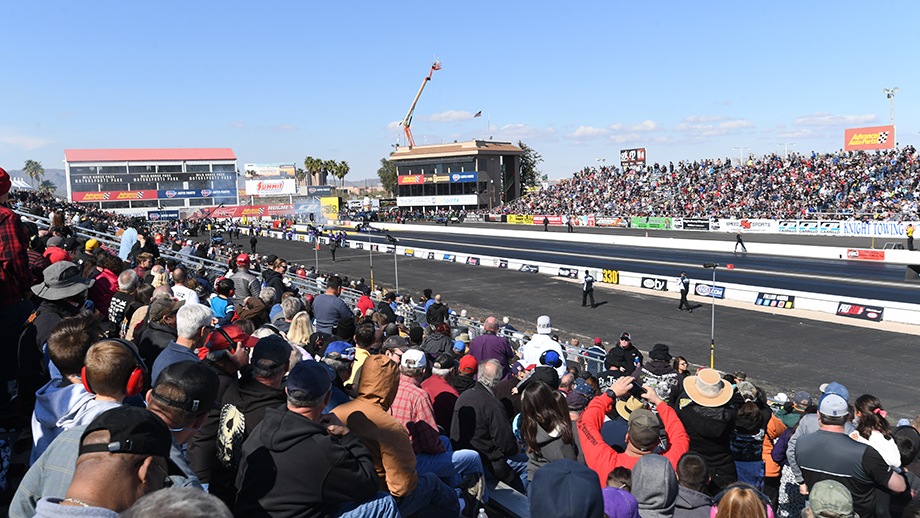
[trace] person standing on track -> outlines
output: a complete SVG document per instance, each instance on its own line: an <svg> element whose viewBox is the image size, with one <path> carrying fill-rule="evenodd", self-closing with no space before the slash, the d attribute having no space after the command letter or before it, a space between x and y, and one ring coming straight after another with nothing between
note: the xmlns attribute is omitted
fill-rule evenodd
<svg viewBox="0 0 920 518"><path fill-rule="evenodd" d="M333 263L334 262L336 261L335 254L336 256L336 251L338 247L338 241L336 237L337 236L331 236L329 242L329 249L331 253Z"/></svg>
<svg viewBox="0 0 920 518"><path fill-rule="evenodd" d="M679 310L683 310L685 306L689 313L693 313L692 307L688 301L687 298L690 288L690 281L685 272L681 272L679 280L680 286L680 302L678 308Z"/></svg>
<svg viewBox="0 0 920 518"><path fill-rule="evenodd" d="M912 224L908 224L906 228L907 248L910 252L914 250L914 239L913 235L915 230Z"/></svg>
<svg viewBox="0 0 920 518"><path fill-rule="evenodd" d="M567 232L570 233L574 233L574 226L573 221L574 217L570 215L566 217L567 227Z"/></svg>
<svg viewBox="0 0 920 518"><path fill-rule="evenodd" d="M742 250L742 253L747 253L747 250L742 238L741 232L740 231L736 233L736 241L735 246L734 253L737 253L738 248L739 244Z"/></svg>
<svg viewBox="0 0 920 518"><path fill-rule="evenodd" d="M250 243L251 249L251 253L255 254L256 252L256 248L258 240L256 236L254 235L253 234L249 241Z"/></svg>
<svg viewBox="0 0 920 518"><path fill-rule="evenodd" d="M544 216L543 220L542 221L544 228L544 232L548 232L548 227L549 221L547 216Z"/></svg>
<svg viewBox="0 0 920 518"><path fill-rule="evenodd" d="M593 287L595 280L590 274L588 270L585 270L585 274L583 280L583 288L582 307L586 306L587 299L590 298L591 304L592 309L596 307L593 291L594 291L594 287Z"/></svg>

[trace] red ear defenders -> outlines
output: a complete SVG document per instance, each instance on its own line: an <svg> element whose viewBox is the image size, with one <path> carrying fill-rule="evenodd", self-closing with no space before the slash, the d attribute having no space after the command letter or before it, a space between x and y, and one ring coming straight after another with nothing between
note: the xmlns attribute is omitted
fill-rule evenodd
<svg viewBox="0 0 920 518"><path fill-rule="evenodd" d="M217 327L213 331L220 333L229 345L229 349L230 354L234 354L236 350L237 346L237 341L231 338L227 332L223 328ZM211 350L211 344L210 339L204 346L209 350Z"/></svg>
<svg viewBox="0 0 920 518"><path fill-rule="evenodd" d="M125 388L125 395L130 397L141 394L147 385L148 370L146 364L133 344L126 340L119 338L108 338L103 341L107 341L117 343L132 353L136 364L129 376ZM89 392L95 394L84 365L81 371L81 378L84 388Z"/></svg>

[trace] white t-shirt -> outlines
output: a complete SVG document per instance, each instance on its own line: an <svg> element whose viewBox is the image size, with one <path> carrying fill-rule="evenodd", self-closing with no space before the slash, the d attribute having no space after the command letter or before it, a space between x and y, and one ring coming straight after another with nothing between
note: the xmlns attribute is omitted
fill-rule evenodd
<svg viewBox="0 0 920 518"><path fill-rule="evenodd" d="M196 292L182 285L176 285L172 287L173 293L177 300L184 301L188 304L199 304L200 302L199 298Z"/></svg>
<svg viewBox="0 0 920 518"><path fill-rule="evenodd" d="M535 334L532 339L521 347L522 361L527 365L540 365L540 357L545 350L553 350L557 352L562 360L562 365L556 369L560 376L564 375L566 371L566 361L564 353L560 344L552 339L549 335L543 334Z"/></svg>

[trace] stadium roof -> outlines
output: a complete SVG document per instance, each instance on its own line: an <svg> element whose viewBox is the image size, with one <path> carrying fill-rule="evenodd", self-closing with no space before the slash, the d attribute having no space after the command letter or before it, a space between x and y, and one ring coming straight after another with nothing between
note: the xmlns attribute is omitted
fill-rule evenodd
<svg viewBox="0 0 920 518"><path fill-rule="evenodd" d="M237 160L231 148L146 148L144 149L65 149L65 158L67 162L127 162L160 161L207 160Z"/></svg>
<svg viewBox="0 0 920 518"><path fill-rule="evenodd" d="M416 146L412 148L401 146L390 155L389 159L397 161L422 158L499 154L523 154L523 150L511 143L475 140L463 142Z"/></svg>

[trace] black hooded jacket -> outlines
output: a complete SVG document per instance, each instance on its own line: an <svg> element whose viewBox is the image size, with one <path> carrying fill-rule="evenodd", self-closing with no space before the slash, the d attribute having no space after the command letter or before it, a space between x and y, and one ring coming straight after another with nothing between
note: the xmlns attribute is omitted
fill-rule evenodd
<svg viewBox="0 0 920 518"><path fill-rule="evenodd" d="M371 453L353 432L340 437L329 435L324 426L282 407L266 409L263 420L250 434L243 447L243 454L237 478L238 495L235 508L235 516L262 517L330 517L336 515L339 507L346 502L367 500L374 496L380 485ZM308 469L304 463L304 459L309 459Z"/></svg>

